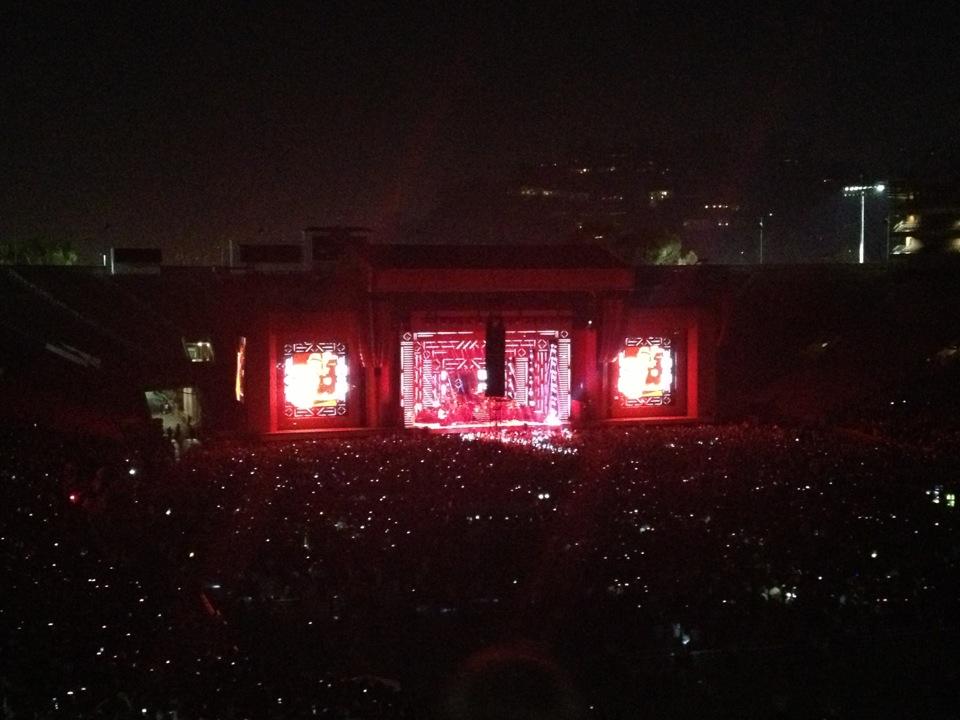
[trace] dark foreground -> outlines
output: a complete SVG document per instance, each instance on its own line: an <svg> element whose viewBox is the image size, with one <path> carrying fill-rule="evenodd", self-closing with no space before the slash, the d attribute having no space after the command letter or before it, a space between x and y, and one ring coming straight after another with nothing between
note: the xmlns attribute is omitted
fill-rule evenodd
<svg viewBox="0 0 960 720"><path fill-rule="evenodd" d="M400 436L278 445L214 445L195 452L179 465L129 449L52 439L36 431L6 434L0 450L0 695L3 718L284 718L505 717L592 717L957 717L960 512L955 506L960 464L954 451L909 447L848 433L728 426L594 431L536 446L435 436Z"/></svg>

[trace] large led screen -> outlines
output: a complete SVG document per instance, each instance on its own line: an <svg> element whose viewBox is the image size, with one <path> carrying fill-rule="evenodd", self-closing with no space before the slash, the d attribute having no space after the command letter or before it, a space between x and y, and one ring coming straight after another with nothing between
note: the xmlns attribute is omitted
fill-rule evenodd
<svg viewBox="0 0 960 720"><path fill-rule="evenodd" d="M507 330L505 340L505 390L503 399L485 397L486 382L485 339L483 330L472 331L408 332L403 334L401 344L401 389L405 426L452 428L491 424L510 425L561 425L570 419L570 337L566 330Z"/></svg>
<svg viewBox="0 0 960 720"><path fill-rule="evenodd" d="M636 409L671 405L675 402L677 390L677 362L676 345L670 337L660 336L649 337L627 337L618 355L616 384L614 400L623 409Z"/></svg>
<svg viewBox="0 0 960 720"><path fill-rule="evenodd" d="M349 408L349 369L347 348L345 344L337 341L300 341L282 344L278 367L278 390L284 426L298 426L303 421L333 418L347 415Z"/></svg>
<svg viewBox="0 0 960 720"><path fill-rule="evenodd" d="M235 397L238 402L243 402L245 395L245 379L246 349L247 341L245 336L241 336L238 341L236 357L235 384Z"/></svg>

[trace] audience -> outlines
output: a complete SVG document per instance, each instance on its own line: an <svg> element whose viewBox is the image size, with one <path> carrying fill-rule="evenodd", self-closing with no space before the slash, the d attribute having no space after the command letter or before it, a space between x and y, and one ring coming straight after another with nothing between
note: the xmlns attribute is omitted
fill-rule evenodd
<svg viewBox="0 0 960 720"><path fill-rule="evenodd" d="M0 718L393 718L441 712L444 682L464 658L498 642L531 642L569 657L600 657L627 668L647 657L688 658L782 647L826 647L843 639L953 628L960 590L956 455L863 434L750 424L449 435L393 434L354 439L254 443L206 442L177 462L160 450L50 436L39 429L5 432L0 443ZM580 683L603 683L586 672Z"/></svg>

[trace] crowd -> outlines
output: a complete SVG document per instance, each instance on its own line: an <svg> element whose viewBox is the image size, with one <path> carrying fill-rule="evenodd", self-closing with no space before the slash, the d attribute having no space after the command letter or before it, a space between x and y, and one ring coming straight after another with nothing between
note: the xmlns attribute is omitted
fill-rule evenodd
<svg viewBox="0 0 960 720"><path fill-rule="evenodd" d="M0 445L0 717L221 718L389 718L443 714L445 689L470 653L503 642L530 642L553 653L576 676L584 714L615 715L617 690L600 668L630 669L671 657L683 684L706 682L681 663L718 653L818 652L850 641L953 631L960 598L960 511L956 510L957 456L855 434L752 425L614 428L537 435L524 432L475 436L398 434L351 439L263 443L215 442L196 448L181 461L121 445L52 437L38 429L6 433Z"/></svg>

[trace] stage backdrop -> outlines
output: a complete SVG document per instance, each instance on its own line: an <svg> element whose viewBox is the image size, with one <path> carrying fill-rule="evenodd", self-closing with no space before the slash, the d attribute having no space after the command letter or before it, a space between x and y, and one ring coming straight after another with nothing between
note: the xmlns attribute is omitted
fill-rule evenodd
<svg viewBox="0 0 960 720"><path fill-rule="evenodd" d="M401 335L401 399L406 427L452 428L485 425L517 426L524 425L562 425L570 419L570 374L571 342L569 330L522 326L508 321L505 342L505 389L503 398L487 398L485 394L487 377L484 329L477 327L469 329L407 331Z"/></svg>

